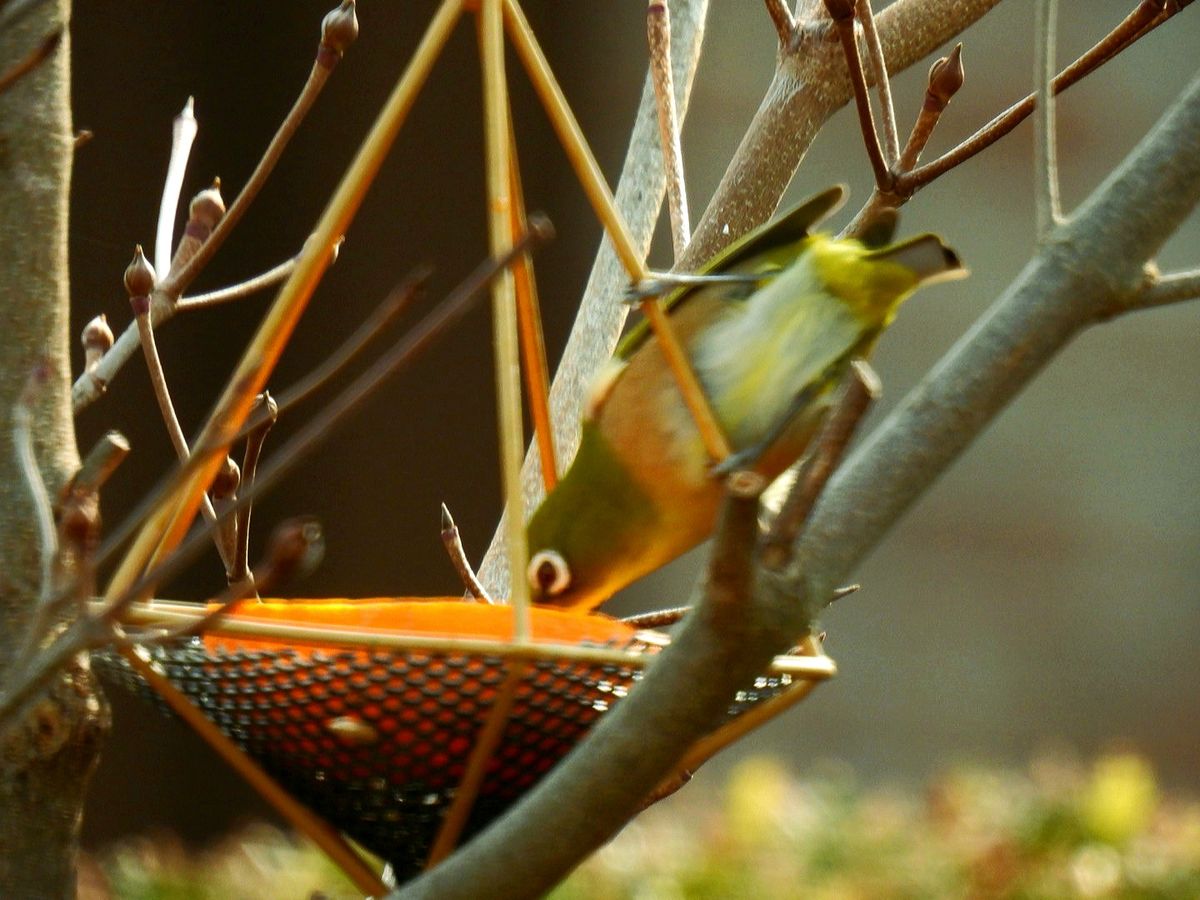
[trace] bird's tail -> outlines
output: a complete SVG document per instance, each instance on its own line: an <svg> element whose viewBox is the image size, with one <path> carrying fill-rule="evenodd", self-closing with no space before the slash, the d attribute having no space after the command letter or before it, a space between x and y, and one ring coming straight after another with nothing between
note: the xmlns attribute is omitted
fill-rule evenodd
<svg viewBox="0 0 1200 900"><path fill-rule="evenodd" d="M935 281L954 280L965 277L968 273L955 251L945 245L937 235L927 233L866 253L866 259L892 262L903 266L914 272L923 284Z"/></svg>

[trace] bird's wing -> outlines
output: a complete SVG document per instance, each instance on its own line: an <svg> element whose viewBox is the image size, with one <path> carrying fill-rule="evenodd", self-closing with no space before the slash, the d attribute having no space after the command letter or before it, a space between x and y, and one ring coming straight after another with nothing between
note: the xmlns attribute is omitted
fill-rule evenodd
<svg viewBox="0 0 1200 900"><path fill-rule="evenodd" d="M798 242L810 233L813 228L839 208L845 200L846 188L842 185L835 185L801 204L777 219L752 230L717 254L700 269L700 274L727 271L755 255L767 253L774 248ZM648 323L644 321L638 323L618 345L615 356L620 359L628 359L647 339L650 333ZM697 291L696 286L687 286L673 292L662 301L668 312Z"/></svg>

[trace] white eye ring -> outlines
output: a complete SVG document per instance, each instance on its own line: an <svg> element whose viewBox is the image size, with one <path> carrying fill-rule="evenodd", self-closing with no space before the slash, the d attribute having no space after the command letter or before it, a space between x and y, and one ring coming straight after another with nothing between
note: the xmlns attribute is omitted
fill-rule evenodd
<svg viewBox="0 0 1200 900"><path fill-rule="evenodd" d="M568 588L571 582L570 568L561 554L553 550L540 550L531 558L527 571L528 581L533 589L548 597L558 596Z"/></svg>

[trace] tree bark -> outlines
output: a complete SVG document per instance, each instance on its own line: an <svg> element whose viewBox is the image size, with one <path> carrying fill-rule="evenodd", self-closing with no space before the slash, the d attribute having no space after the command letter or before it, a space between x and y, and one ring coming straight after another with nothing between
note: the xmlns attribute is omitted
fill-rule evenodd
<svg viewBox="0 0 1200 900"><path fill-rule="evenodd" d="M807 630L813 614L828 603L832 592L922 492L950 465L1023 387L1085 326L1137 307L1143 267L1200 201L1200 79L1197 75L1151 133L1063 225L1058 227L996 303L831 479L801 539L793 568L784 579L760 567L748 591L744 572L733 573L741 582L740 615L728 616L728 588L715 565L692 597L695 607L634 692L603 717L577 747L510 810L443 863L389 896L395 900L470 898L486 883L489 898L540 897L635 813L672 766L726 709L731 696ZM728 501L717 544L732 522L747 541L745 525Z"/></svg>
<svg viewBox="0 0 1200 900"><path fill-rule="evenodd" d="M46 366L50 376L32 406L32 435L41 474L53 498L78 466L70 399L67 221L73 140L70 111L68 42L65 38L49 57L0 96L0 430L0 680L20 650L40 586L40 552L33 501L14 452L11 411L32 370ZM75 897L75 860L84 793L107 722L107 711L89 671L87 658L80 656L61 673L45 696L0 741L0 896L7 898ZM0 26L0 68L13 64L69 19L69 0L41 3Z"/></svg>

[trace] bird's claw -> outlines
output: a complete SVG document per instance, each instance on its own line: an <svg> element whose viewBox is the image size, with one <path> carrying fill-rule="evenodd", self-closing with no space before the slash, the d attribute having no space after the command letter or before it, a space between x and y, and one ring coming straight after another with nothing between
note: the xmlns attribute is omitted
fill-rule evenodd
<svg viewBox="0 0 1200 900"><path fill-rule="evenodd" d="M672 289L672 285L660 278L651 276L629 285L623 294L621 302L627 305L637 305L648 299L662 295Z"/></svg>
<svg viewBox="0 0 1200 900"><path fill-rule="evenodd" d="M709 272L697 273L649 272L645 278L635 284L631 284L624 293L623 302L631 305L640 303L647 299L664 295L683 288L695 288L713 285L726 285L732 288L756 288L764 281L764 273Z"/></svg>
<svg viewBox="0 0 1200 900"><path fill-rule="evenodd" d="M723 478L737 471L752 468L758 462L762 447L755 446L737 452L731 453L722 460L712 465L709 471L714 478Z"/></svg>

